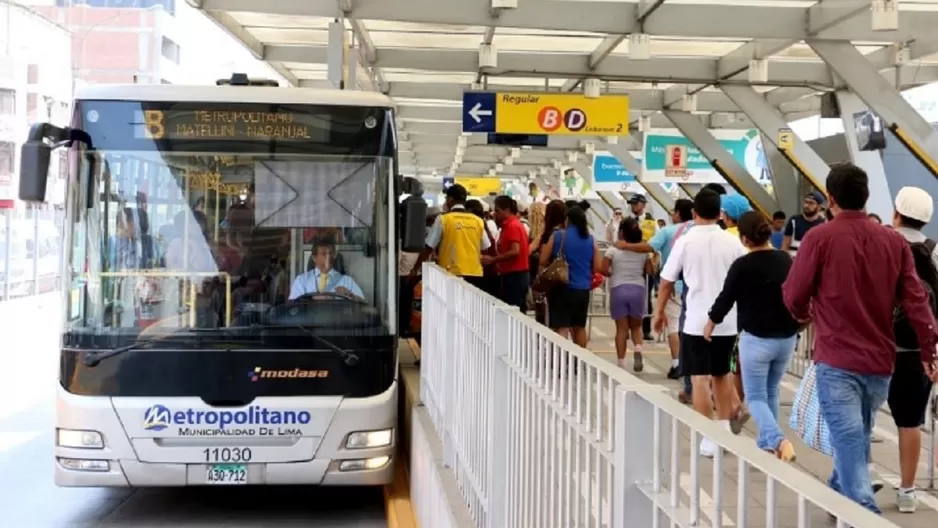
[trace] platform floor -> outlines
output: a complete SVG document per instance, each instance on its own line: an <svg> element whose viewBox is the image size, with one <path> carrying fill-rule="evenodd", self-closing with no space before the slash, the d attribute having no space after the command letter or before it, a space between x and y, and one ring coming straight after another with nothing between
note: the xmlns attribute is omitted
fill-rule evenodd
<svg viewBox="0 0 938 528"><path fill-rule="evenodd" d="M938 494L935 490L919 492L920 504L916 514L900 514L896 507L894 486L898 486L898 460L897 433L891 417L881 411L873 434L883 441L873 444L874 477L884 481L885 487L878 493L877 500L887 519L903 527L915 528L938 527ZM782 384L781 398L784 429L795 445L798 457L795 463L805 473L825 482L831 470L831 459L809 448L797 440L793 432L786 426L799 379L787 375ZM675 396L682 386L680 382L667 379L666 374L670 365L670 357L665 344L654 343L646 346L644 372L637 375L648 382L671 387ZM614 324L607 318L594 318L589 348L608 361L615 363ZM753 472L750 476L750 516L745 526L755 528L765 526L765 480ZM777 496L781 511L778 521L780 527L797 526L796 498L792 492L782 492ZM734 456L724 457L724 496L731 498L731 503L735 503L737 466ZM712 499L712 463L702 458L701 481L707 496L702 496L703 504ZM928 487L927 474L928 454L923 450L917 484L923 490ZM682 433L684 440L682 470L689 467L689 432L685 429ZM736 510L727 510L722 526L735 526ZM824 526L826 515L814 511L812 526ZM743 433L755 437L755 424L750 420ZM685 492L690 489L690 480L688 475ZM703 520L710 522L709 513L703 515ZM631 373L631 359L628 366Z"/></svg>

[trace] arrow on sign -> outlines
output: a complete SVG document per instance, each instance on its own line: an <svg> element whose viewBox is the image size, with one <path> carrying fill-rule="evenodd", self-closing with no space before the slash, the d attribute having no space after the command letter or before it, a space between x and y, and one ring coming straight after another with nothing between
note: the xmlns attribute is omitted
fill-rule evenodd
<svg viewBox="0 0 938 528"><path fill-rule="evenodd" d="M489 117L493 115L493 110L481 110L482 104L481 102L477 102L468 112L469 116L473 118L476 123L481 123L481 116Z"/></svg>

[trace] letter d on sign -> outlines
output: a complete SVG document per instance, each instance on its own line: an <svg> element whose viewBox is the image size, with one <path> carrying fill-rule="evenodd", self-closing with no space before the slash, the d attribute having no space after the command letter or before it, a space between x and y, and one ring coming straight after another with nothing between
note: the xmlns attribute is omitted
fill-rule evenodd
<svg viewBox="0 0 938 528"><path fill-rule="evenodd" d="M564 117L564 123L567 129L573 132L577 132L583 129L586 125L587 121L585 112L579 109L574 108L567 112Z"/></svg>

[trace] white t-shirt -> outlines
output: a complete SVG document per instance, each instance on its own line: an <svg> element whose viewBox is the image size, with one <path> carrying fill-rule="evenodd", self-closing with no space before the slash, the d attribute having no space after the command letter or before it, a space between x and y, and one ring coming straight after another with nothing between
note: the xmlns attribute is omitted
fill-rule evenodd
<svg viewBox="0 0 938 528"><path fill-rule="evenodd" d="M704 328L709 318L709 311L713 303L721 291L730 266L738 258L747 253L739 238L726 232L717 225L698 225L687 231L675 242L661 275L664 280L675 282L682 276L687 291L684 333L702 337ZM717 325L712 334L718 336L731 336L737 334L737 319L735 305L721 324Z"/></svg>

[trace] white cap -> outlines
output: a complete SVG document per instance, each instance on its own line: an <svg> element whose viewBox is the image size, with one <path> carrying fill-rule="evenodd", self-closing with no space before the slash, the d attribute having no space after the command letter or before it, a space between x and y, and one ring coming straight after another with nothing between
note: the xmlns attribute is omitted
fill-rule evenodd
<svg viewBox="0 0 938 528"><path fill-rule="evenodd" d="M904 187L896 194L895 204L895 208L898 213L905 217L927 223L932 219L934 205L932 198L925 190L915 187Z"/></svg>

